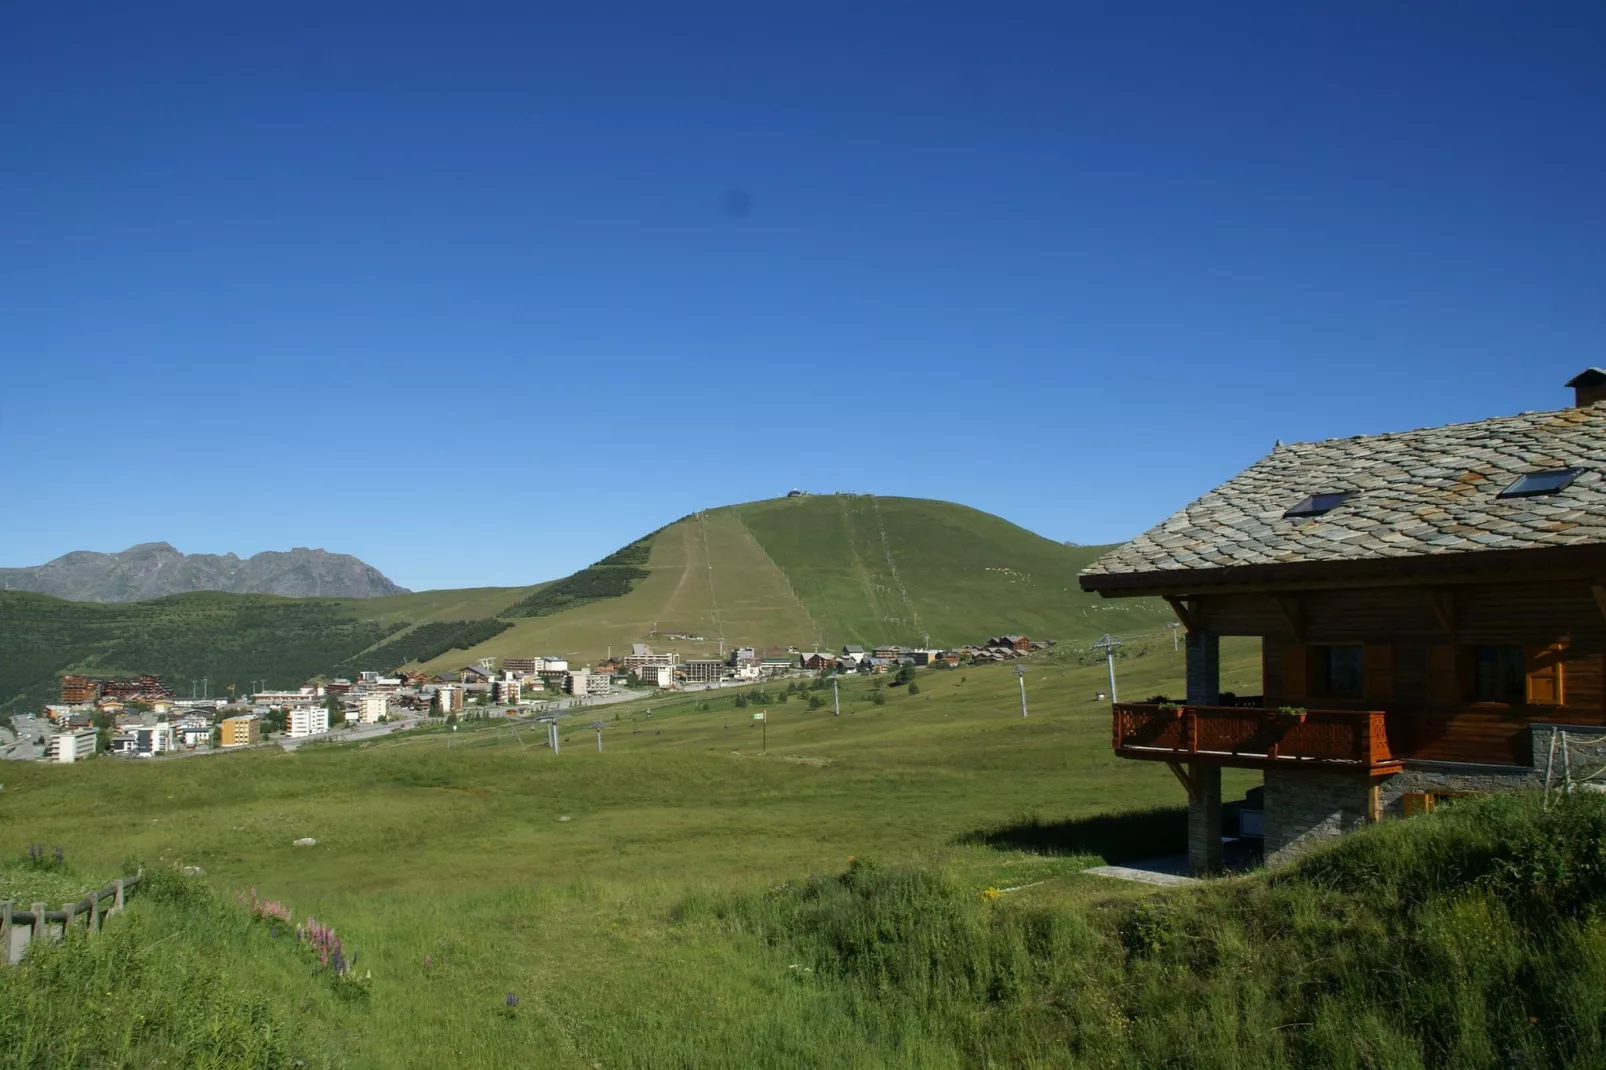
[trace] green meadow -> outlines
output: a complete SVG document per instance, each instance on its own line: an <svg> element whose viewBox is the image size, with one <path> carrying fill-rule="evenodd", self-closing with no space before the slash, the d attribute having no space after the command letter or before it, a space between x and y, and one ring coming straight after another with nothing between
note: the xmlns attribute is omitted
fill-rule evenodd
<svg viewBox="0 0 1606 1070"><path fill-rule="evenodd" d="M1476 801L1362 832L1292 870L1168 891L1086 875L1087 866L1181 849L1181 790L1163 766L1112 758L1102 662L1068 649L1028 661L1029 717L1020 717L1014 666L920 671L911 690L857 679L842 684L843 715L832 716L828 690L768 694L764 728L726 690L586 710L564 726L561 754L544 748L545 728L494 718L363 742L157 761L7 766L0 816L0 897L75 891L142 864L148 883L101 935L46 947L0 975L0 1066L703 1067L1416 1067L1599 1066L1606 1057L1606 1022L1597 995L1606 981L1606 799ZM1180 691L1182 658L1158 635L1130 645L1119 666L1123 697ZM285 904L290 919L333 926L352 969L337 979L296 941L291 923L253 919L240 894ZM1225 646L1223 687L1254 691L1260 656L1251 643ZM43 873L24 854L29 844L62 846L67 868ZM1231 772L1229 798L1255 781ZM600 754L590 715L603 719Z"/></svg>
<svg viewBox="0 0 1606 1070"><path fill-rule="evenodd" d="M761 893L786 881L842 872L850 857L947 866L973 889L1032 885L1013 896L1124 895L1128 889L1074 874L1095 859L959 843L981 829L1178 804L1182 793L1164 767L1117 761L1109 754L1103 663L1069 653L1028 662L1029 717L1019 717L1016 678L1011 666L921 671L912 694L859 679L842 683L843 715L832 716L828 690L772 697L764 728L726 690L595 710L605 723L601 754L587 713L568 720L560 754L549 753L543 726L471 721L374 742L132 763L103 759L75 766L7 765L0 803L0 850L15 858L31 843L61 847L76 872L109 876L135 858L149 869L195 864L224 899L248 887L335 927L373 978L366 1002L355 1006L309 982L305 964L260 932L205 948L204 956L243 994L258 996L295 1026L301 1054L336 1065L662 1065L661 1056L690 1065L762 1065L782 1030L808 1057L846 1065L876 1044L847 1018L824 1029L827 994L800 984L785 952L676 915L689 902ZM1120 662L1123 683L1138 693L1179 687L1182 658L1159 636ZM1248 646L1229 655L1228 679L1255 680L1259 653ZM137 903L122 923L145 912L183 930L183 910Z"/></svg>

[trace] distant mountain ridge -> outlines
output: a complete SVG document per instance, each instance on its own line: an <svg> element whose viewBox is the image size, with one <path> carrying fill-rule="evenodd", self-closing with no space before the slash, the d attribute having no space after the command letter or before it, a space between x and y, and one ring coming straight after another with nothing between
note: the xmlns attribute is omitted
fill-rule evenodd
<svg viewBox="0 0 1606 1070"><path fill-rule="evenodd" d="M198 591L220 591L238 594L268 594L289 597L332 597L367 598L410 593L371 566L353 556L306 548L261 552L244 560L232 553L186 555L165 542L140 544L118 553L74 551L39 566L0 569L0 588L45 594L74 601L103 602L133 602Z"/></svg>

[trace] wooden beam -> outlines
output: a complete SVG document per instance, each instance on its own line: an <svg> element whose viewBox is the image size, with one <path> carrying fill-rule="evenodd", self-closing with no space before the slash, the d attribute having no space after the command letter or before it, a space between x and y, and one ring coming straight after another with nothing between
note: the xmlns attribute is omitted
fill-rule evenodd
<svg viewBox="0 0 1606 1070"><path fill-rule="evenodd" d="M1173 596L1163 596L1165 600L1189 634L1195 634L1198 630L1196 621L1188 607L1180 598Z"/></svg>
<svg viewBox="0 0 1606 1070"><path fill-rule="evenodd" d="M1455 596L1453 591L1441 588L1427 588L1426 593L1430 604L1441 627L1452 639L1457 635L1457 622L1455 608Z"/></svg>
<svg viewBox="0 0 1606 1070"><path fill-rule="evenodd" d="M1199 792L1198 787L1189 772L1185 771L1179 762L1167 761L1167 766L1185 789L1190 804L1199 802Z"/></svg>
<svg viewBox="0 0 1606 1070"><path fill-rule="evenodd" d="M1374 824L1382 820L1381 783L1375 780L1369 782L1368 791L1368 822Z"/></svg>
<svg viewBox="0 0 1606 1070"><path fill-rule="evenodd" d="M1274 597L1279 609L1296 641L1303 643L1303 628L1301 620L1301 606L1296 596L1285 594L1279 594Z"/></svg>
<svg viewBox="0 0 1606 1070"><path fill-rule="evenodd" d="M1591 583L1591 591L1597 605L1604 617L1606 615L1606 586L1599 583Z"/></svg>

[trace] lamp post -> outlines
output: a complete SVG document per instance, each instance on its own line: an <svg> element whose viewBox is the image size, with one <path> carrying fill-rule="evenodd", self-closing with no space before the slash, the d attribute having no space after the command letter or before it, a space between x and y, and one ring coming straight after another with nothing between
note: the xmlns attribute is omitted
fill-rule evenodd
<svg viewBox="0 0 1606 1070"><path fill-rule="evenodd" d="M1020 704L1021 716L1024 718L1028 716L1027 701L1025 685L1024 680L1025 680L1026 670L1024 666L1017 666L1015 671L1018 679L1020 698Z"/></svg>

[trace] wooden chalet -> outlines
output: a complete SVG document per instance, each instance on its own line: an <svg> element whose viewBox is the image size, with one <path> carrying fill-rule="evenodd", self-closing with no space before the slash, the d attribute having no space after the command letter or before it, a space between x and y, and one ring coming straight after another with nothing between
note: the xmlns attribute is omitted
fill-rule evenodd
<svg viewBox="0 0 1606 1070"><path fill-rule="evenodd" d="M1606 403L1606 371L1592 369L1573 379L1576 407L1405 432L1285 445L1141 536L1100 558L1080 576L1081 587L1105 597L1159 596L1169 602L1187 631L1186 694L1175 704L1122 703L1113 707L1113 745L1120 757L1169 763L1189 793L1190 868L1209 872L1221 866L1221 767L1263 769L1264 838L1267 861L1280 861L1362 823L1429 806L1442 795L1528 786L1571 790L1574 767L1599 769L1606 714ZM1219 637L1251 636L1262 642L1262 695L1224 706L1219 691Z"/></svg>

